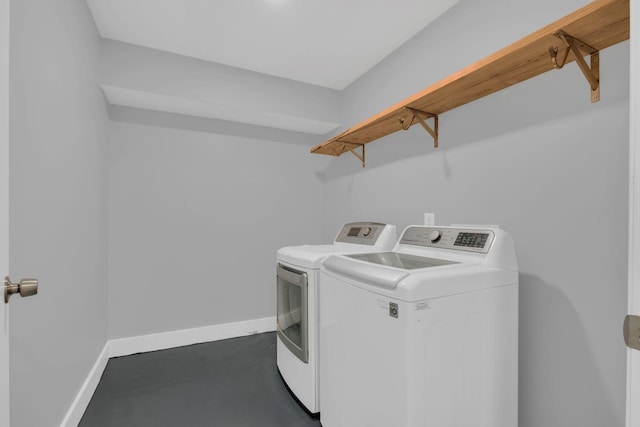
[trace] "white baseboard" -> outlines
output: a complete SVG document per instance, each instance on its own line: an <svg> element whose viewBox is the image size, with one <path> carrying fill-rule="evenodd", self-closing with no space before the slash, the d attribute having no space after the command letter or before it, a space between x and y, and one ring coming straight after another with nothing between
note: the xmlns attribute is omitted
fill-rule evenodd
<svg viewBox="0 0 640 427"><path fill-rule="evenodd" d="M79 391L61 424L60 427L77 427L97 387L109 359L109 342L107 341Z"/></svg>
<svg viewBox="0 0 640 427"><path fill-rule="evenodd" d="M97 387L109 359L110 358L183 346L251 335L276 330L276 317L264 318L238 322L158 333L153 334L108 340L62 422L59 427L77 427Z"/></svg>
<svg viewBox="0 0 640 427"><path fill-rule="evenodd" d="M274 316L269 318L257 319L245 321L187 329L110 340L110 357L116 357L177 347L243 336L276 330L276 321Z"/></svg>

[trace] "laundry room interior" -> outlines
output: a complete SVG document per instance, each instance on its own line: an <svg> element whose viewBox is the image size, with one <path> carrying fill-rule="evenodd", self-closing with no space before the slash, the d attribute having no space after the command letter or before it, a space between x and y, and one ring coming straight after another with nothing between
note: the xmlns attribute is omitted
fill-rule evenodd
<svg viewBox="0 0 640 427"><path fill-rule="evenodd" d="M630 101L639 89L630 89L630 66L638 55L637 35L599 51L601 100L592 104L588 80L575 63L539 75L439 115L438 147L419 123L366 144L366 161L348 153L334 157L310 152L322 142L588 4L588 0L464 0L435 2L438 16L351 81L315 84L115 39L110 27L96 16L101 7L99 0L10 0L9 59L9 265L12 278L37 277L41 285L34 299L12 298L10 313L10 390L12 427L76 426L113 348L134 345L134 352L173 346L160 341L167 334L188 345L190 331L206 335L208 330L229 337L276 331L276 251L285 246L331 243L344 223L371 221L396 225L399 238L406 226L423 224L425 213L434 213L435 225L481 225L503 229L513 238L519 274L518 331L518 427L578 426L583 427L625 426L628 354L622 338L622 322L628 311ZM298 0L250 1L246 14L286 8ZM238 38L261 38L242 22L237 22ZM321 23L327 33L341 33L330 21ZM415 13L409 7L395 11L401 17ZM326 64L326 75L342 66L338 63ZM185 14L174 18L186 29ZM304 60L288 61L303 68Z"/></svg>

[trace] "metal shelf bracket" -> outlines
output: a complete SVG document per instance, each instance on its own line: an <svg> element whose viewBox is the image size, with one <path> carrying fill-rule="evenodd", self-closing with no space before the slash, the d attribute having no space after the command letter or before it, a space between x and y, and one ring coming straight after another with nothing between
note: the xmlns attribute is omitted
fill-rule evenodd
<svg viewBox="0 0 640 427"><path fill-rule="evenodd" d="M347 151L351 152L355 156L362 162L362 167L365 167L365 144L360 144L344 141L338 139L335 141L342 143L340 150L336 149L333 149L334 155L338 156ZM359 147L363 148L362 149L362 155L358 154L355 150Z"/></svg>
<svg viewBox="0 0 640 427"><path fill-rule="evenodd" d="M591 90L591 102L594 103L600 101L599 66L599 51L576 38L575 38L561 30L552 34L564 42L565 48L561 61L558 61L558 47L553 47L549 48L549 52L554 69L559 69L563 68L570 52L572 52L579 67L589 83ZM586 54L590 55L590 68L583 57Z"/></svg>
<svg viewBox="0 0 640 427"><path fill-rule="evenodd" d="M408 130L417 120L421 125L432 137L434 141L434 148L438 148L438 115L426 112L409 107L403 107L407 110L413 113L411 120L407 126L405 126L405 118L399 118L400 125L402 130ZM433 128L425 121L429 119L433 119Z"/></svg>
<svg viewBox="0 0 640 427"><path fill-rule="evenodd" d="M362 167L365 168L365 145L363 144L361 145L362 153L361 155L356 152L355 149L348 150L362 162Z"/></svg>

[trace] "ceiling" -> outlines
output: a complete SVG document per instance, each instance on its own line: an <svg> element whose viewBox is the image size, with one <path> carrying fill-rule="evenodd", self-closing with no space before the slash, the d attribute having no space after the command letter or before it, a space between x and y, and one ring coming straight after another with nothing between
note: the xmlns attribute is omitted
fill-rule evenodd
<svg viewBox="0 0 640 427"><path fill-rule="evenodd" d="M459 1L454 0L86 0L102 37L254 71L338 90L343 89Z"/></svg>

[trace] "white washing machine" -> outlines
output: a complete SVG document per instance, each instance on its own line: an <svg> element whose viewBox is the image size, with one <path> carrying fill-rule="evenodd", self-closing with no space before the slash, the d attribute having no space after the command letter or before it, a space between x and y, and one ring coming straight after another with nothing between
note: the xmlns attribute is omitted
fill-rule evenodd
<svg viewBox="0 0 640 427"><path fill-rule="evenodd" d="M396 226L372 222L357 222L344 225L331 245L310 245L283 247L277 253L277 366L288 387L309 412L318 413L320 409L318 387L318 314L317 295L319 284L319 270L323 259L332 254L364 253L391 249L396 244Z"/></svg>
<svg viewBox="0 0 640 427"><path fill-rule="evenodd" d="M403 233L393 251L363 254L337 255L326 258L322 265L319 294L320 342L320 393L322 397L321 424L327 427L517 427L518 289L517 263L512 240L506 232L498 228L409 226Z"/></svg>

